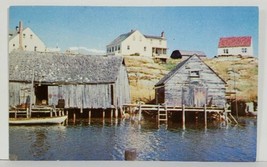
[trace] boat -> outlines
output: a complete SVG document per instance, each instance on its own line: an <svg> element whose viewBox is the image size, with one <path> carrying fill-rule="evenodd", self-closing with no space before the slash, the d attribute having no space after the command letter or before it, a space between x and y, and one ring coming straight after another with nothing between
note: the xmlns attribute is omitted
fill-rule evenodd
<svg viewBox="0 0 267 167"><path fill-rule="evenodd" d="M10 118L9 120L9 124L12 125L30 125L39 124L37 125L42 124L63 124L65 120L66 120L68 116L66 115L62 116L48 117L35 118L31 117L32 118Z"/></svg>

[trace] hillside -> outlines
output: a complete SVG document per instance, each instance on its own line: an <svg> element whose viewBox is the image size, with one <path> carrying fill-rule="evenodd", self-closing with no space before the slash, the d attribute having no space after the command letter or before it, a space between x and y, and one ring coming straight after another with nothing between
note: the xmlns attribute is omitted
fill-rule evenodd
<svg viewBox="0 0 267 167"><path fill-rule="evenodd" d="M204 62L208 65L224 79L227 83L227 91L235 91L236 86L237 97L239 100L250 101L257 100L258 78L258 62L257 58L245 57L241 58L241 57L221 57L217 58L204 59ZM166 64L160 64L156 63L150 58L135 56L125 56L125 63L127 68L129 79L131 91L131 96L132 104L139 100L148 103L152 101L155 97L154 89L154 85L166 74L180 62L183 60L179 59L169 59Z"/></svg>

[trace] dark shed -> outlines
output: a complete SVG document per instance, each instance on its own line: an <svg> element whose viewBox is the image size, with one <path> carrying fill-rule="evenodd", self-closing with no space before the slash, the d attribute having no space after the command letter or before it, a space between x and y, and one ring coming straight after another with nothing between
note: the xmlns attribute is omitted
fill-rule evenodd
<svg viewBox="0 0 267 167"><path fill-rule="evenodd" d="M201 107L205 104L210 105L221 107L225 107L224 106L226 102L225 96L226 86L225 88L226 82L222 78L199 58L198 56L194 55L180 63L171 71L160 80L155 86L155 91L156 103L166 103L167 105L178 106L184 105L187 106L194 106Z"/></svg>
<svg viewBox="0 0 267 167"><path fill-rule="evenodd" d="M28 96L30 96L31 82L33 78L34 82L34 96L33 100L34 104L46 103L48 105L57 105L59 99L64 99L65 103L65 108L86 108L91 109L120 107L124 104L130 102L130 94L128 78L123 59L122 57L116 56L111 57L107 56L71 55L64 53L49 53L33 52L15 51L9 54L9 101L10 105L14 106L25 103Z"/></svg>
<svg viewBox="0 0 267 167"><path fill-rule="evenodd" d="M171 55L170 57L173 59L179 59L184 58L186 59L190 57L190 56L197 55L197 56L202 58L206 58L206 54L204 52L200 51L194 51L178 50L174 50Z"/></svg>

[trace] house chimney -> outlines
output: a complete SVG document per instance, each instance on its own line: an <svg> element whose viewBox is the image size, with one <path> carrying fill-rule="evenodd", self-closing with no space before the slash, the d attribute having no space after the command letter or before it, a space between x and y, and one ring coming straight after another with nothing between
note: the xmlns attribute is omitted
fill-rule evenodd
<svg viewBox="0 0 267 167"><path fill-rule="evenodd" d="M19 49L23 50L23 33L22 35L23 28L22 21L19 21L18 34L19 32Z"/></svg>
<svg viewBox="0 0 267 167"><path fill-rule="evenodd" d="M161 32L161 37L164 38L165 38L164 31Z"/></svg>

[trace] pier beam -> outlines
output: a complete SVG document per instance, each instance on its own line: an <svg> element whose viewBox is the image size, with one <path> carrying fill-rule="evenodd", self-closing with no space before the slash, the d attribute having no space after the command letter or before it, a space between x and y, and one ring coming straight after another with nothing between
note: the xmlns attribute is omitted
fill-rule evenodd
<svg viewBox="0 0 267 167"><path fill-rule="evenodd" d="M185 129L185 105L183 103L182 108L182 127L184 131Z"/></svg>

